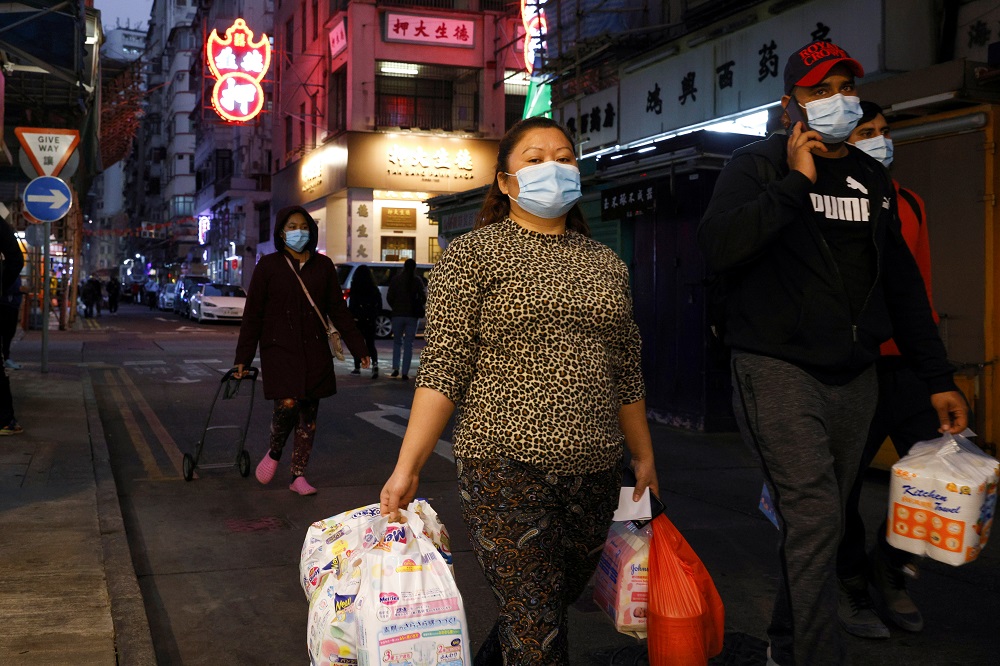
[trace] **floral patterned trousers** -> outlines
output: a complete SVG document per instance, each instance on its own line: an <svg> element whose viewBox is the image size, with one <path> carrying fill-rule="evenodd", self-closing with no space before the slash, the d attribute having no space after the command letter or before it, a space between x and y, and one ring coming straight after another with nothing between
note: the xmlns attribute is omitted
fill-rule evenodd
<svg viewBox="0 0 1000 666"><path fill-rule="evenodd" d="M319 399L275 399L270 432L270 449L273 458L279 459L289 435L294 428L294 440L291 469L291 473L295 476L303 475L309 459L315 435Z"/></svg>
<svg viewBox="0 0 1000 666"><path fill-rule="evenodd" d="M547 666L568 665L567 609L580 596L596 569L618 500L622 472L617 468L601 473L578 476L556 476L531 465L504 458L478 459L460 457L457 461L463 515L476 556L499 603L499 620L477 656L475 666L543 664Z"/></svg>

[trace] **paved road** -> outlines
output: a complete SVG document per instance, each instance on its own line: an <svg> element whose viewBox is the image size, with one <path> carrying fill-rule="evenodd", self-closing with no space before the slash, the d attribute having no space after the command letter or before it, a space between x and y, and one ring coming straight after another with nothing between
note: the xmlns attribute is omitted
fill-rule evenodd
<svg viewBox="0 0 1000 666"><path fill-rule="evenodd" d="M338 367L340 394L321 405L317 441L308 477L321 493L306 499L287 491L284 467L268 488L240 475L235 467L201 471L194 482L181 479L181 454L194 451L222 372L229 366L238 328L226 325L202 326L126 304L117 317L104 316L72 342L56 338L52 361L82 363L95 393L114 468L120 502L158 659L161 664L284 664L305 662L307 602L298 584L297 559L306 528L313 521L375 500L393 465L412 394L412 383L350 375L346 363ZM762 478L754 462L734 436L686 432L652 424L653 436L667 511L707 565L726 604L728 651L712 664L763 664L762 646L775 583L777 531L755 509ZM927 619L926 631L915 635L897 631L886 642L847 638L853 664L863 666L995 664L1000 653L1000 549L989 546L976 563L956 568L928 561L915 591ZM496 614L491 595L471 554L460 518L453 465L447 455L434 455L426 467L421 486L452 532L457 580L466 603L474 649L483 640ZM586 595L571 611L572 664L629 664L611 654L637 645L634 640L616 633ZM270 407L257 392L247 443L254 465L265 450ZM864 490L870 530L878 523L878 508L886 490L886 474L872 472ZM232 401L218 401L215 424L241 423L250 405L245 389ZM218 430L218 438L208 441L201 461L233 461L238 444Z"/></svg>

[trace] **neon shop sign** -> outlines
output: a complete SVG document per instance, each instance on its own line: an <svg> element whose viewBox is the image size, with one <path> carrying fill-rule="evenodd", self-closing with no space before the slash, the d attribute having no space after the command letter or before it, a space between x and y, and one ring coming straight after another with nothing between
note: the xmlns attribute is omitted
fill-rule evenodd
<svg viewBox="0 0 1000 666"><path fill-rule="evenodd" d="M216 81L212 94L212 104L219 116L230 122L247 122L257 116L263 108L264 96L261 82L268 69L271 58L271 45L267 35L262 33L258 40L254 42L254 34L242 18L237 18L227 30L223 39L214 28L207 41L206 52L209 67Z"/></svg>
<svg viewBox="0 0 1000 666"><path fill-rule="evenodd" d="M529 74L533 73L534 68L541 63L535 60L543 54L546 48L545 37L547 30L547 21L544 8L547 0L521 0L521 15L525 32L523 50L523 56L526 69Z"/></svg>

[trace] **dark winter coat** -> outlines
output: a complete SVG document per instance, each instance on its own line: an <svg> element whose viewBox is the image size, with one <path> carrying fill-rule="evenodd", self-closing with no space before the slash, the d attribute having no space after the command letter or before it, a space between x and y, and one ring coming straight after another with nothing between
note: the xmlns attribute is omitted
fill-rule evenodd
<svg viewBox="0 0 1000 666"><path fill-rule="evenodd" d="M14 233L13 228L0 218L0 293L6 292L17 279L24 265L24 257Z"/></svg>
<svg viewBox="0 0 1000 666"><path fill-rule="evenodd" d="M868 173L872 236L878 259L877 275L863 310L853 317L848 297L836 263L811 212L809 178L787 166L785 135L776 135L738 150L720 175L697 234L710 272L726 275L725 340L731 347L791 362L832 383L841 383L871 365L879 356L879 345L891 336L933 393L954 389L953 371L936 328L919 270L901 234L893 185L884 167L873 159L862 160ZM765 172L774 176L763 182Z"/></svg>
<svg viewBox="0 0 1000 666"><path fill-rule="evenodd" d="M423 305L426 301L426 288L421 278L415 274L409 275L404 271L400 271L390 282L386 298L391 309L393 317L424 317Z"/></svg>
<svg viewBox="0 0 1000 666"><path fill-rule="evenodd" d="M368 355L366 344L346 306L333 262L327 256L315 253L316 233L311 228L310 258L299 270L297 261L285 252L283 240L276 229L275 242L278 251L264 256L255 268L248 292L234 363L250 367L259 342L264 395L266 399L307 398L316 399L336 394L336 382L332 357L324 327L302 290L293 270L297 270L317 306L330 317L351 353L360 358ZM294 267L289 266L286 257L290 258Z"/></svg>
<svg viewBox="0 0 1000 666"><path fill-rule="evenodd" d="M363 288L359 288L357 284L352 286L348 302L348 307L351 313L359 320L374 321L382 311L382 297L379 288L372 283L367 289Z"/></svg>

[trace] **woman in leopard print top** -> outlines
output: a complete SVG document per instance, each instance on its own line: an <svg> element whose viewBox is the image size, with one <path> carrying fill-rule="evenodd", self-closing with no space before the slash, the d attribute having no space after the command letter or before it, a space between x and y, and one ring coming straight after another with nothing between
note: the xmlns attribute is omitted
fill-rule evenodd
<svg viewBox="0 0 1000 666"><path fill-rule="evenodd" d="M500 142L496 178L480 213L476 230L454 241L430 274L427 307L427 334L409 422L395 470L381 493L381 511L391 515L415 497L422 468L457 405L461 406L454 435L463 514L477 557L499 602L500 618L478 654L475 663L497 663L501 652L507 664L568 664L567 608L581 594L594 571L618 500L624 444L628 447L637 479L636 500L646 488L659 493L646 415L638 330L633 319L627 267L610 249L592 240L579 207L579 175L571 141L559 124L545 118L530 118L515 125Z"/></svg>

